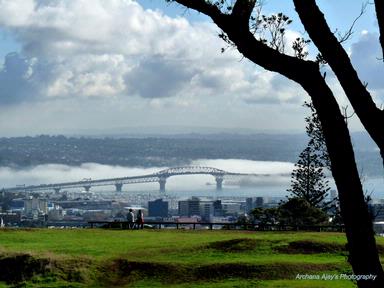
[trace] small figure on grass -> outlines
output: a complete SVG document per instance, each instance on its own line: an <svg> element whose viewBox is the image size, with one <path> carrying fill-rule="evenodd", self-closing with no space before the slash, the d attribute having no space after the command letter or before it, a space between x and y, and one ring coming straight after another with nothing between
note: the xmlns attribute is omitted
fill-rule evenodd
<svg viewBox="0 0 384 288"><path fill-rule="evenodd" d="M139 229L143 229L144 227L144 218L142 210L140 209L137 214L136 221L136 228Z"/></svg>
<svg viewBox="0 0 384 288"><path fill-rule="evenodd" d="M128 211L127 215L128 229L132 229L134 228L135 218L134 214L132 209L129 209L129 213Z"/></svg>

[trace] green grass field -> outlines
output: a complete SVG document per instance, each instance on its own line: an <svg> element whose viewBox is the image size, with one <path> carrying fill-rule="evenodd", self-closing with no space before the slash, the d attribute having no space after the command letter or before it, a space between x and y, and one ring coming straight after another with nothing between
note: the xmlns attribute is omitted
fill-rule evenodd
<svg viewBox="0 0 384 288"><path fill-rule="evenodd" d="M0 234L0 283L0 287L320 287L355 287L354 282L347 280L295 280L297 274L332 275L351 274L351 269L346 261L347 255L344 248L346 242L344 234L338 233L210 231L172 230L148 230L140 231L92 229L64 230L42 229L16 230L1 229ZM378 245L384 245L384 239L378 239Z"/></svg>

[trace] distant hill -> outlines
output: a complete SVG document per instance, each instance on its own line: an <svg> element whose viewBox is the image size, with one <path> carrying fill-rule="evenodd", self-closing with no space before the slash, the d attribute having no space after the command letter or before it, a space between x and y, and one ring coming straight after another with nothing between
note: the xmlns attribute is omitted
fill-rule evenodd
<svg viewBox="0 0 384 288"><path fill-rule="evenodd" d="M296 162L298 155L305 146L307 139L304 134L236 134L223 133L219 134L187 134L114 138L49 136L45 135L33 137L0 138L0 166L24 167L52 163L71 165L78 165L88 162L93 162L103 164L144 167L186 165L196 159L246 159L251 160ZM360 133L353 133L353 140L359 165L365 175L374 176L383 174L379 153L376 147L366 134Z"/></svg>

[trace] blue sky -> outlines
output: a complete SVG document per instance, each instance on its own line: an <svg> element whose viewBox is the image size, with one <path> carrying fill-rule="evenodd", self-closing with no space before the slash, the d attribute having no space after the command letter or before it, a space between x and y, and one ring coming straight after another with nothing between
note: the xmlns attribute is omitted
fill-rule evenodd
<svg viewBox="0 0 384 288"><path fill-rule="evenodd" d="M19 51L20 50L20 46L14 38L13 35L6 30L2 29L0 29L0 37L1 41L0 50L0 59L2 59L3 60L6 55L11 52Z"/></svg>
<svg viewBox="0 0 384 288"><path fill-rule="evenodd" d="M217 36L218 30L209 18L174 4L169 4L159 0L140 0L136 2L127 0L0 0L0 54L2 66L0 73L0 136L47 134L65 134L119 132L139 127L150 127L172 133L172 127L188 127L197 131L209 128L254 131L304 131L304 119L306 111L301 105L308 98L299 86L280 76L264 70L242 58L235 49L228 49L224 54L219 51L226 45ZM382 104L384 88L381 79L383 71L382 63L376 59L380 56L373 5L369 5L366 12L356 24L353 36L345 46L362 79L367 82L378 104ZM363 1L331 0L318 0L333 31L345 32L360 11ZM287 53L291 53L288 43L304 31L293 8L292 1L266 0L263 9L265 14L283 12L294 20L287 33ZM348 105L340 87L333 76L327 79L342 107ZM353 119L350 128L360 130L358 120ZM309 48L313 58L315 49Z"/></svg>

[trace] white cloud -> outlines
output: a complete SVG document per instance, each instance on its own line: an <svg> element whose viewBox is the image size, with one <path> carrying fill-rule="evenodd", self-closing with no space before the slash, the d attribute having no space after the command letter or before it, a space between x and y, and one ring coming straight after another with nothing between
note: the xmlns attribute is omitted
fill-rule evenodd
<svg viewBox="0 0 384 288"><path fill-rule="evenodd" d="M267 83L275 78L262 71L257 75L251 72L256 68L245 61L239 62L241 56L233 49L220 55L220 48L225 45L216 35L217 30L212 24L202 23L191 24L184 18L171 18L159 11L145 10L135 1L125 0L70 0L10 1L2 0L0 4L0 11L7 11L0 15L0 23L15 34L22 47L23 58L36 60L26 85L39 87L33 93L43 98L66 97L122 97L135 95L147 98L159 98L180 96L191 97L211 97L219 94L223 97L235 97L254 103L267 101L272 103L289 102L297 96L291 91L276 95L281 92ZM15 87L19 84L15 81L9 83Z"/></svg>
<svg viewBox="0 0 384 288"><path fill-rule="evenodd" d="M11 27L18 27L27 25L34 11L35 5L35 0L0 0L0 25Z"/></svg>
<svg viewBox="0 0 384 288"><path fill-rule="evenodd" d="M14 61L8 61L8 69L0 71L0 85L7 88L0 91L0 131L5 135L12 135L44 133L70 133L79 129L107 129L111 127L169 125L208 127L235 127L262 129L301 129L304 123L300 105L305 94L300 87L279 75L261 69L244 58L232 47L224 53L219 52L227 45L217 36L219 30L214 24L206 22L191 22L181 17L170 17L159 11L143 9L137 2L128 0L30 0L24 8L24 1L0 1L0 11L6 8L7 13L0 13L0 28L6 29L21 46L19 54L12 54ZM290 41L298 35L290 31L288 37Z"/></svg>
<svg viewBox="0 0 384 288"><path fill-rule="evenodd" d="M253 72L252 77L253 81L245 82L242 88L241 98L248 103L253 104L267 103L267 104L290 103L294 103L300 105L304 102L305 93L301 89L298 84L295 83L282 76L272 72ZM249 91L256 91L253 93L249 93Z"/></svg>
<svg viewBox="0 0 384 288"><path fill-rule="evenodd" d="M359 75L360 79L366 83L368 88L372 93L377 104L382 106L384 102L384 84L382 80L383 79L382 75L384 75L384 67L382 59L380 59L382 56L382 51L379 42L379 35L376 33L371 33L364 31L356 43L352 44L351 49L351 61L355 66Z"/></svg>

